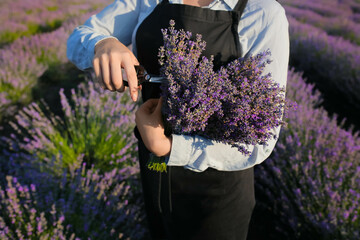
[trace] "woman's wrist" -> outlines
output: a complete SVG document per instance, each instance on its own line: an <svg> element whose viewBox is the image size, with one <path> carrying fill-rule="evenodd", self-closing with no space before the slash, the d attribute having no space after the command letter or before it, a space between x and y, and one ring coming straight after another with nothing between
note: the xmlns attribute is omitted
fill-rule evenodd
<svg viewBox="0 0 360 240"><path fill-rule="evenodd" d="M172 145L172 136L167 137L167 136L163 135L165 136L158 140L157 140L155 144L151 148L153 149L149 149L152 153L159 157L168 156L170 156Z"/></svg>

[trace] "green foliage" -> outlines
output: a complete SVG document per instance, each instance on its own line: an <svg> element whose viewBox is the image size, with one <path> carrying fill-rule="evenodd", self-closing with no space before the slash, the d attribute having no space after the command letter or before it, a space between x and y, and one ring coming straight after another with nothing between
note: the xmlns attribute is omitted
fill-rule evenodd
<svg viewBox="0 0 360 240"><path fill-rule="evenodd" d="M63 113L62 117L53 114L45 103L41 105L33 103L19 112L16 117L16 121L11 123L14 130L17 131L18 135L13 135L6 140L10 146L16 146L20 150L36 157L41 163L42 168L57 175L61 173L64 168L70 169L76 169L85 161L88 167L94 164L95 168L105 171L111 170L115 167L121 168L125 165L132 165L136 163L135 156L136 142L132 132L134 127L133 111L136 106L132 103L124 104L124 102L129 102L130 96L121 94L113 94L95 89L94 84L90 82L80 86L77 93L73 88L71 92L71 101L66 97L62 88L60 91L60 99Z"/></svg>
<svg viewBox="0 0 360 240"><path fill-rule="evenodd" d="M43 24L37 24L30 22L26 23L27 30L23 31L15 31L15 32L7 30L7 31L0 32L0 47L1 47L7 44L11 43L17 39L22 37L26 37L41 33L50 32L55 30L62 26L63 20L59 19L54 19L56 20L49 21Z"/></svg>
<svg viewBox="0 0 360 240"><path fill-rule="evenodd" d="M59 6L49 6L45 8L49 11L57 11L59 8Z"/></svg>

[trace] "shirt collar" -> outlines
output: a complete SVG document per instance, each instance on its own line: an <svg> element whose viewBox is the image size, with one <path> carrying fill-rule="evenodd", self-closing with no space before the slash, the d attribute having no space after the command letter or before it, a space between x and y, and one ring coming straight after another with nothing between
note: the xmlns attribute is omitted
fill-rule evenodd
<svg viewBox="0 0 360 240"><path fill-rule="evenodd" d="M229 7L230 9L234 9L236 5L238 2L238 0L219 0L225 2Z"/></svg>
<svg viewBox="0 0 360 240"><path fill-rule="evenodd" d="M236 5L238 1L239 0L215 0L212 2L218 1L222 1L229 6L230 9L234 9L234 8ZM182 0L170 0L171 3L176 3L180 4L184 1ZM210 3L210 7L212 4L213 3Z"/></svg>

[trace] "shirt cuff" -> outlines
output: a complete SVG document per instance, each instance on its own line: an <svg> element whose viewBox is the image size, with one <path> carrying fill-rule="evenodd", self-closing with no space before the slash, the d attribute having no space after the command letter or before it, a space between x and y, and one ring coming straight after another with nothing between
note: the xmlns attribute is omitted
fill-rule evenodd
<svg viewBox="0 0 360 240"><path fill-rule="evenodd" d="M94 48L95 48L97 44L98 44L104 40L111 38L113 38L117 40L118 40L116 37L112 36L105 36L103 35L98 37L101 39L99 40L95 43Z"/></svg>
<svg viewBox="0 0 360 240"><path fill-rule="evenodd" d="M170 156L167 159L166 165L171 166L184 166L188 164L190 159L190 156L192 151L191 144L185 144L185 142L189 142L189 141L193 142L194 137L193 136L185 135L180 135L172 134L172 143Z"/></svg>

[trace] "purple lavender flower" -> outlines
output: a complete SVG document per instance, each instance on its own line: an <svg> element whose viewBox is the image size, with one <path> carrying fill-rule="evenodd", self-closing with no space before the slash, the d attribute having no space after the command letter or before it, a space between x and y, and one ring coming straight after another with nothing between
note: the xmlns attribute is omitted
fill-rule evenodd
<svg viewBox="0 0 360 240"><path fill-rule="evenodd" d="M176 30L174 21L170 21L170 28L162 30L164 45L159 52L159 61L162 66L161 73L167 77L168 81L162 85L162 96L165 102L163 112L174 133L181 134L196 134L218 141L231 144L245 154L249 154L241 144L265 144L273 135L269 132L273 128L283 124L282 117L284 107L285 109L284 89L275 84L271 78L270 74L263 76L263 68L270 62L266 59L270 53L269 51L244 59L240 58L223 67L215 73L213 69L213 58L200 57L206 42L202 40L201 35L197 35L196 40L191 40L191 33L183 30Z"/></svg>
<svg viewBox="0 0 360 240"><path fill-rule="evenodd" d="M324 99L324 105L330 113L335 112L342 118L346 117L348 122L359 126L360 98L359 99L360 85L360 46L352 43L340 37L329 36L324 30L310 25L302 23L289 16L291 47L291 53L290 64L300 71L303 71L309 81L315 83L318 89L323 93Z"/></svg>
<svg viewBox="0 0 360 240"><path fill-rule="evenodd" d="M319 239L360 239L360 220L358 212L360 208L360 170L359 166L360 152L360 141L359 136L343 129L337 124L336 117L329 117L327 112L322 108L318 108L320 95L313 87L306 84L300 73L296 73L291 69L288 79L287 96L298 103L298 109L288 114L288 127L283 129L280 135L279 140L270 158L256 168L255 174L256 178L256 187L259 192L264 193L263 197L257 199L258 206L262 209L271 209L273 215L271 223L277 226L277 231L285 235L287 239L302 239L315 237Z"/></svg>
<svg viewBox="0 0 360 240"><path fill-rule="evenodd" d="M353 21L351 17L351 11L343 9L338 15L329 17L330 16L325 16L310 9L297 6L284 6L288 16L290 16L296 19L301 22L310 24L314 26L324 30L330 35L339 36L352 42L359 45L360 43L360 35L358 34L360 31L360 25Z"/></svg>
<svg viewBox="0 0 360 240"><path fill-rule="evenodd" d="M48 32L60 27L63 22L75 17L81 13L82 14L93 11L96 8L103 7L112 2L108 0L96 0L89 2L82 0L65 0L59 1L35 0L25 0L21 1L17 0L11 1L3 0L0 4L0 20L3 24L0 25L0 46L12 42L18 38L44 32Z"/></svg>
<svg viewBox="0 0 360 240"><path fill-rule="evenodd" d="M85 21L93 12L89 12L80 17L75 17L65 20L61 27L56 30L51 32L23 37L17 39L13 42L5 47L0 49L0 98L1 102L0 111L0 120L5 117L12 116L21 107L30 103L32 99L32 89L36 83L37 79L45 72L50 65L55 65L68 62L66 55L66 41L71 31L80 23ZM45 2L42 0L38 0L36 4L25 1L18 1L14 4L26 5L27 9L35 4L36 6L38 2ZM3 7L4 11L9 12L9 7ZM0 11L0 19L5 15ZM10 8L13 7L12 2L9 2ZM1 45L1 32L0 34L0 47ZM4 23L0 28L6 26ZM40 16L36 15L36 19ZM14 14L10 11L13 16Z"/></svg>
<svg viewBox="0 0 360 240"><path fill-rule="evenodd" d="M23 238L40 239L75 239L75 236L85 239L111 239L115 236L122 235L126 238L135 239L143 239L146 232L143 224L144 218L144 211L141 199L140 182L138 175L138 167L127 166L122 169L114 169L101 175L97 169L86 167L85 163L81 168L77 169L73 172L64 171L62 179L55 178L49 173L33 171L30 176L18 176L16 182L11 174L6 176L7 183L4 187L0 183L0 239L19 239ZM35 190L28 186L30 182L37 186Z"/></svg>
<svg viewBox="0 0 360 240"><path fill-rule="evenodd" d="M131 103L123 103L130 99L128 95L110 94L95 88L93 83L90 80L88 83L79 85L77 94L74 89L71 96L72 101L68 100L61 89L60 94L63 109L64 115L63 119L55 115L46 116L46 110L41 109L38 104L33 103L18 113L15 117L15 121L10 123L13 128L17 133L8 137L2 137L2 141L12 150L19 149L24 153L37 156L40 165L56 175L58 175L62 168L78 168L83 161L95 164L98 169L107 170L129 164L135 164L136 160L135 155L136 141L133 135L134 119L133 110L137 107Z"/></svg>

